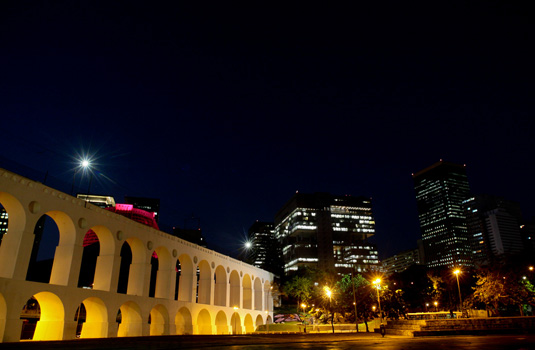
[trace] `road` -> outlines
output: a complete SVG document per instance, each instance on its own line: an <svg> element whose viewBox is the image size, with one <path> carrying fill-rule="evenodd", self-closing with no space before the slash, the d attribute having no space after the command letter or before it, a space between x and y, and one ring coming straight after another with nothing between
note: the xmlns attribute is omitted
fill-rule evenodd
<svg viewBox="0 0 535 350"><path fill-rule="evenodd" d="M377 334L361 334L297 335L267 335L221 336L172 336L76 340L56 342L36 342L4 343L0 344L0 350L7 349L68 349L87 350L94 349L135 350L139 349L166 350L176 349L229 350L286 350L290 349L319 350L347 350L370 349L393 350L437 350L450 349L471 350L475 349L496 350L535 350L535 335L507 335L420 337L416 338L397 336L387 336L383 338Z"/></svg>

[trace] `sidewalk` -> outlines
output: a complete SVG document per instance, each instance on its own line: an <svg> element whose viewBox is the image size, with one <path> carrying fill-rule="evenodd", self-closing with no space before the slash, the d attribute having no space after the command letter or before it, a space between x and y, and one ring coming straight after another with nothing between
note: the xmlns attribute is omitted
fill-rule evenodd
<svg viewBox="0 0 535 350"><path fill-rule="evenodd" d="M288 343L310 343L356 341L360 339L365 340L369 340L373 338L381 338L381 335L373 332L365 333L360 332L358 333L341 333L329 334L325 333L317 334L274 334L230 335L192 335L170 336L135 337L92 339L64 340L66 341L49 341L9 343L0 343L0 349L37 349L41 350L48 349L75 349L79 350L94 349L147 349L151 348L166 349L183 349L218 348L227 346L240 345L275 344Z"/></svg>

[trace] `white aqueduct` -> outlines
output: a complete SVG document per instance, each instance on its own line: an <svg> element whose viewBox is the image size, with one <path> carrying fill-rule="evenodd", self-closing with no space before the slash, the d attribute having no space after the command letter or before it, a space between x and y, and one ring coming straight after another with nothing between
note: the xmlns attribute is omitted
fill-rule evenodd
<svg viewBox="0 0 535 350"><path fill-rule="evenodd" d="M20 341L23 322L21 314L29 299L36 299L40 308L40 316L31 340L56 340L82 338L188 334L237 334L253 332L258 325L272 322L272 301L271 294L272 274L211 250L196 245L95 206L59 191L0 168L0 203L8 213L8 231L0 244L0 342ZM57 225L59 238L48 283L29 281L27 277L34 241L36 224L43 215L50 217ZM99 242L98 257L89 274L94 276L92 288L80 288L78 282L82 267L83 241L89 229L95 232ZM131 263L125 277L121 267L121 251L126 246L131 250ZM80 332L77 316L83 305L86 316ZM155 276L151 276L151 259L157 255L158 267ZM127 278L124 291L118 292L119 280ZM154 284L152 296L149 292L151 280Z"/></svg>

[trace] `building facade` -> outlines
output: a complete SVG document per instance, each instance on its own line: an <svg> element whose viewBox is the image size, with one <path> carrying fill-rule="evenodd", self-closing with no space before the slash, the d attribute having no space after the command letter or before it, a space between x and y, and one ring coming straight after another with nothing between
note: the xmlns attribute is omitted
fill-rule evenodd
<svg viewBox="0 0 535 350"><path fill-rule="evenodd" d="M371 199L363 197L341 196L324 193L305 194L297 193L279 210L275 217L275 235L281 246L285 273L292 273L305 266L314 267L324 270L333 270L339 273L348 273L354 270L361 271L378 268L378 254L376 246L366 240L375 234L375 223L372 213Z"/></svg>
<svg viewBox="0 0 535 350"><path fill-rule="evenodd" d="M470 241L467 232L466 219L462 202L470 197L470 190L465 166L441 161L413 175L414 186L416 194L416 199L426 263L427 267L452 266L468 266L472 265Z"/></svg>
<svg viewBox="0 0 535 350"><path fill-rule="evenodd" d="M273 273L279 277L282 272L281 264L282 266L281 250L275 235L275 228L273 222L267 222L257 221L248 229L248 238L251 245L247 258L247 262L254 266Z"/></svg>
<svg viewBox="0 0 535 350"><path fill-rule="evenodd" d="M505 255L512 255L520 253L524 250L524 244L521 229L522 218L519 204L500 197L488 195L478 195L465 200L463 203L467 219L467 227L472 246L474 263L478 265L490 263L498 257Z"/></svg>
<svg viewBox="0 0 535 350"><path fill-rule="evenodd" d="M420 252L418 248L401 252L391 257L387 258L382 261L383 272L388 276L394 273L399 273L404 271L413 265L417 265L421 264Z"/></svg>

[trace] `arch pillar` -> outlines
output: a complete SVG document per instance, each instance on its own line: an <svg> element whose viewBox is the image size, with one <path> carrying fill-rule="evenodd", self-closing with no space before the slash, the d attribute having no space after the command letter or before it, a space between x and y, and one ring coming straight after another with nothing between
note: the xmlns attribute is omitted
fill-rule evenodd
<svg viewBox="0 0 535 350"><path fill-rule="evenodd" d="M116 286L118 282L120 266L120 256L116 257L112 254L107 255L98 255L95 270L95 277L93 287L93 289L97 290L110 291L112 286Z"/></svg>
<svg viewBox="0 0 535 350"><path fill-rule="evenodd" d="M5 325L4 331L3 342L19 342L21 337L22 327L23 322L20 318L20 310L16 307L8 307L8 312L6 316Z"/></svg>
<svg viewBox="0 0 535 350"><path fill-rule="evenodd" d="M170 271L169 282L167 299L174 300L175 293L176 279L176 272L174 266ZM171 333L169 334L173 334L175 333Z"/></svg>
<svg viewBox="0 0 535 350"><path fill-rule="evenodd" d="M150 280L150 263L131 263L130 268L128 281L127 294L131 295L144 296L148 296L148 288L144 288L145 285L148 285L148 281Z"/></svg>
<svg viewBox="0 0 535 350"><path fill-rule="evenodd" d="M171 286L173 286L173 293L174 291L174 283L170 283L174 275L176 279L175 271L167 268L165 269L158 269L157 274L156 281L155 294L155 298L159 298L170 299Z"/></svg>
<svg viewBox="0 0 535 350"><path fill-rule="evenodd" d="M69 282L78 281L79 273L83 251L83 246L81 245L71 244L63 245L59 244L56 248L50 279L50 284L69 285Z"/></svg>
<svg viewBox="0 0 535 350"><path fill-rule="evenodd" d="M20 280L25 280L29 264L35 236L33 231L35 224L32 226L27 220L25 229L18 234L15 232L10 232L8 235L4 235L0 249L0 276ZM11 230L10 226L7 230Z"/></svg>
<svg viewBox="0 0 535 350"><path fill-rule="evenodd" d="M229 295L227 288L229 285L229 283L227 283L226 278L221 281L217 280L214 284L214 295L212 305L224 306L228 306L228 293ZM218 297L216 301L216 296Z"/></svg>

